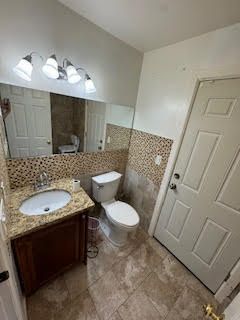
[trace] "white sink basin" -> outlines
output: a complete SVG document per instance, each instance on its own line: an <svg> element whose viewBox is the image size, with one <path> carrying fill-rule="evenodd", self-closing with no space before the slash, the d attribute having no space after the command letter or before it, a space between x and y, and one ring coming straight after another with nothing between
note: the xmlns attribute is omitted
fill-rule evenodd
<svg viewBox="0 0 240 320"><path fill-rule="evenodd" d="M71 199L71 196L69 192L62 190L51 190L47 191L44 191L40 193L36 194L25 200L24 200L19 209L21 213L28 215L41 215L50 213L67 205Z"/></svg>

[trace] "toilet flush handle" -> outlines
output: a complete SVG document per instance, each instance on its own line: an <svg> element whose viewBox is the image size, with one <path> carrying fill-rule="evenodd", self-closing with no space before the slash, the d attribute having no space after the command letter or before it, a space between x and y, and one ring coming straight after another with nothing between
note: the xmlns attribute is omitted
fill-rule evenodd
<svg viewBox="0 0 240 320"><path fill-rule="evenodd" d="M104 185L99 185L98 184L97 189L103 189L104 187Z"/></svg>

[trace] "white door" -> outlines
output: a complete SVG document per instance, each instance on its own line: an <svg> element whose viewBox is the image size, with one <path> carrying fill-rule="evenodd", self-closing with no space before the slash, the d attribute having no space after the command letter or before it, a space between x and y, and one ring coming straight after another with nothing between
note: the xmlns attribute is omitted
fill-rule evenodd
<svg viewBox="0 0 240 320"><path fill-rule="evenodd" d="M240 171L240 79L227 79L229 80L205 81L200 84L176 164L171 183L176 185L176 189L169 189L162 209L155 233L155 237L162 243L180 260L213 292L217 290L226 277L233 266L240 257Z"/></svg>
<svg viewBox="0 0 240 320"><path fill-rule="evenodd" d="M19 293L14 277L13 271L11 265L10 259L5 239L5 233L4 224L2 221L4 214L3 209L4 211L3 199L0 200L0 279L2 276L2 272L9 271L9 278L4 281L0 281L0 320L18 320L23 319L23 313Z"/></svg>
<svg viewBox="0 0 240 320"><path fill-rule="evenodd" d="M3 320L17 320L15 309L12 298L10 285L8 280L5 281L0 283L0 319ZM4 271L8 270L6 264L4 263L3 256L3 249L4 249L1 244L0 253L0 273L4 272Z"/></svg>
<svg viewBox="0 0 240 320"><path fill-rule="evenodd" d="M94 152L98 151L103 150L105 135L105 123L106 105L105 103L93 101L87 101L86 105L87 105L86 111L87 113L87 122L86 143L86 151L89 152Z"/></svg>
<svg viewBox="0 0 240 320"><path fill-rule="evenodd" d="M50 94L47 92L35 90L9 85L2 84L0 87L0 91L2 98L9 98L11 105L11 111L5 120L6 131L8 140L10 155L13 158L18 157L33 156L48 155L52 154L52 138L51 117Z"/></svg>

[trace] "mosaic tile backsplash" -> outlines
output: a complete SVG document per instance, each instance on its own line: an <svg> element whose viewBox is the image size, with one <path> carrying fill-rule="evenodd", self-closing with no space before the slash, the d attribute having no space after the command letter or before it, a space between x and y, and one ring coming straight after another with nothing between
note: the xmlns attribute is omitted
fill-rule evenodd
<svg viewBox="0 0 240 320"><path fill-rule="evenodd" d="M147 231L151 220L162 179L165 172L173 141L162 137L135 130L133 130L129 149L128 164L126 169L123 189L125 194L125 200L134 207L140 216L140 223L143 229ZM155 164L155 157L159 154L162 158L160 166Z"/></svg>
<svg viewBox="0 0 240 320"><path fill-rule="evenodd" d="M117 126L109 126L108 131L114 137L111 141L112 147L117 148L120 146L118 140L118 134L123 142L123 130L125 134L126 149L107 151L92 153L84 153L65 155L55 154L57 155L23 159L11 159L7 160L7 165L11 189L34 183L36 178L41 170L46 171L52 180L70 177L79 177L83 183L84 188L91 197L91 176L97 174L113 170L118 171L125 175L125 179L123 179L119 190L124 193L124 201L128 202L136 209L140 216L141 226L146 230L148 229L151 219L159 190L169 157L173 141L162 137L135 130L131 130ZM155 165L155 159L156 155L160 155L162 159L160 166ZM130 133L131 135L129 150L127 148L127 140Z"/></svg>
<svg viewBox="0 0 240 320"><path fill-rule="evenodd" d="M106 127L105 147L105 150L107 150L128 149L129 147L131 137L131 133L132 129L116 125L111 124L107 124Z"/></svg>
<svg viewBox="0 0 240 320"><path fill-rule="evenodd" d="M137 130L133 130L129 149L128 166L134 170L140 175L144 176L152 181L156 185L160 186L166 167L172 146L173 140L154 135ZM161 155L162 159L160 166L155 164L155 159L157 155Z"/></svg>
<svg viewBox="0 0 240 320"><path fill-rule="evenodd" d="M31 158L8 159L7 162L10 184L11 188L22 187L35 182L40 170L46 171L49 175L50 179L55 180L68 177L78 177L84 174L96 174L107 171L116 170L124 174L127 162L128 150L124 150L106 151L94 153L61 154Z"/></svg>

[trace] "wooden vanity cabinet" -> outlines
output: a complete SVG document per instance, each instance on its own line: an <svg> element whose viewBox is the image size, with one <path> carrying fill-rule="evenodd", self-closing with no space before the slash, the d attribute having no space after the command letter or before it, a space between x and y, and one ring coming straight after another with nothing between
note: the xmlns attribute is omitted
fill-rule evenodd
<svg viewBox="0 0 240 320"><path fill-rule="evenodd" d="M12 246L15 258L22 289L26 295L30 295L38 288L49 280L52 279L71 266L78 262L87 262L87 227L88 217L87 213L80 213L61 222L43 228L39 230L13 240L12 241Z"/></svg>

